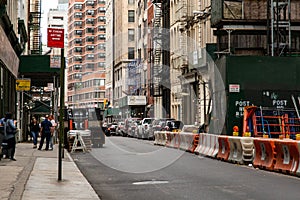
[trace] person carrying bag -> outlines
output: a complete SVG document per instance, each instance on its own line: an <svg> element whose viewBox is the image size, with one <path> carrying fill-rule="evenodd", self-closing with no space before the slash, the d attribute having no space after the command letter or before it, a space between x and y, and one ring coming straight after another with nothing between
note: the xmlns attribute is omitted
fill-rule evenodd
<svg viewBox="0 0 300 200"><path fill-rule="evenodd" d="M3 143L4 141L7 143L7 147L6 158L10 158L10 160L15 161L17 160L14 158L16 145L16 140L15 136L17 132L17 129L12 118L12 113L8 112L7 112L4 119L2 119L2 122L4 126L4 136Z"/></svg>

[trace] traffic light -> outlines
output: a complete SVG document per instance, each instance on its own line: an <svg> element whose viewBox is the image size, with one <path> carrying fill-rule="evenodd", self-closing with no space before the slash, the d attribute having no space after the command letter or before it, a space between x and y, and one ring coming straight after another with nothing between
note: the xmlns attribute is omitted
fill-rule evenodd
<svg viewBox="0 0 300 200"><path fill-rule="evenodd" d="M105 98L103 102L103 107L104 109L107 108L107 99Z"/></svg>

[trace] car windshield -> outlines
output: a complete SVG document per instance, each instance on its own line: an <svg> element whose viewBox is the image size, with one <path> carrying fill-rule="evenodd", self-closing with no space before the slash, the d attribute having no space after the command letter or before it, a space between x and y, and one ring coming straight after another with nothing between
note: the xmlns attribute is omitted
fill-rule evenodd
<svg viewBox="0 0 300 200"><path fill-rule="evenodd" d="M182 122L178 121L174 121L173 123L173 127L178 129L181 128L182 128Z"/></svg>
<svg viewBox="0 0 300 200"><path fill-rule="evenodd" d="M194 126L184 126L183 131L184 132L197 133L198 129L198 127Z"/></svg>
<svg viewBox="0 0 300 200"><path fill-rule="evenodd" d="M145 118L144 123L151 124L154 119L146 119Z"/></svg>

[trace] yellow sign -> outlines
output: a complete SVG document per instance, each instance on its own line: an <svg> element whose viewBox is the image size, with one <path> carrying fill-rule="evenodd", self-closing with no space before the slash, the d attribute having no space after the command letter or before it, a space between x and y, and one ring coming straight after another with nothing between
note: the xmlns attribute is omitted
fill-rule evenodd
<svg viewBox="0 0 300 200"><path fill-rule="evenodd" d="M19 91L30 91L31 81L30 79L17 79L16 82L16 90Z"/></svg>

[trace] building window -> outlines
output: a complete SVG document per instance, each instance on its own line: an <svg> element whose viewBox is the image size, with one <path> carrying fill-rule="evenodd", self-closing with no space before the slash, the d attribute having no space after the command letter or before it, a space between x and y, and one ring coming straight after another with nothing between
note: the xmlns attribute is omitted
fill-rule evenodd
<svg viewBox="0 0 300 200"><path fill-rule="evenodd" d="M87 10L86 13L86 15L94 15L94 10Z"/></svg>
<svg viewBox="0 0 300 200"><path fill-rule="evenodd" d="M128 41L130 42L134 41L135 32L134 29L128 29Z"/></svg>
<svg viewBox="0 0 300 200"><path fill-rule="evenodd" d="M106 21L105 16L99 16L98 18L98 22L105 22Z"/></svg>
<svg viewBox="0 0 300 200"><path fill-rule="evenodd" d="M106 30L105 26L102 26L102 25L98 27L98 31L105 31Z"/></svg>
<svg viewBox="0 0 300 200"><path fill-rule="evenodd" d="M128 22L135 22L135 11L133 10L128 10Z"/></svg>
<svg viewBox="0 0 300 200"><path fill-rule="evenodd" d="M86 38L86 42L94 42L94 36L89 36L87 37Z"/></svg>
<svg viewBox="0 0 300 200"><path fill-rule="evenodd" d="M87 28L86 31L88 33L92 33L93 35L94 31L94 28Z"/></svg>
<svg viewBox="0 0 300 200"><path fill-rule="evenodd" d="M134 47L128 47L128 59L134 59Z"/></svg>
<svg viewBox="0 0 300 200"><path fill-rule="evenodd" d="M74 24L76 26L82 26L82 21L75 21Z"/></svg>
<svg viewBox="0 0 300 200"><path fill-rule="evenodd" d="M94 50L94 46L92 45L88 45L86 48L87 51L90 51Z"/></svg>
<svg viewBox="0 0 300 200"><path fill-rule="evenodd" d="M98 7L98 12L100 13L104 13L105 12L105 8L104 7L100 7L99 9Z"/></svg>
<svg viewBox="0 0 300 200"><path fill-rule="evenodd" d="M102 43L98 45L98 49L101 50L105 50L105 43Z"/></svg>
<svg viewBox="0 0 300 200"><path fill-rule="evenodd" d="M53 19L62 20L63 22L64 18L61 16L53 16Z"/></svg>
<svg viewBox="0 0 300 200"><path fill-rule="evenodd" d="M94 55L92 54L87 54L87 60L93 60L94 59Z"/></svg>
<svg viewBox="0 0 300 200"><path fill-rule="evenodd" d="M87 20L86 18L86 23L89 24L94 24L94 19L90 18L88 18Z"/></svg>
<svg viewBox="0 0 300 200"><path fill-rule="evenodd" d="M105 40L106 39L105 34L102 34L98 35L98 40Z"/></svg>
<svg viewBox="0 0 300 200"><path fill-rule="evenodd" d="M99 53L98 56L98 58L105 58L105 53Z"/></svg>
<svg viewBox="0 0 300 200"><path fill-rule="evenodd" d="M128 0L128 4L134 4L135 2L135 0Z"/></svg>
<svg viewBox="0 0 300 200"><path fill-rule="evenodd" d="M82 4L74 4L74 8L77 9L82 9Z"/></svg>
<svg viewBox="0 0 300 200"><path fill-rule="evenodd" d="M82 13L81 12L77 12L74 14L74 18L82 18Z"/></svg>
<svg viewBox="0 0 300 200"><path fill-rule="evenodd" d="M98 65L98 67L102 67L100 68L105 67L105 63L103 62L99 62Z"/></svg>

